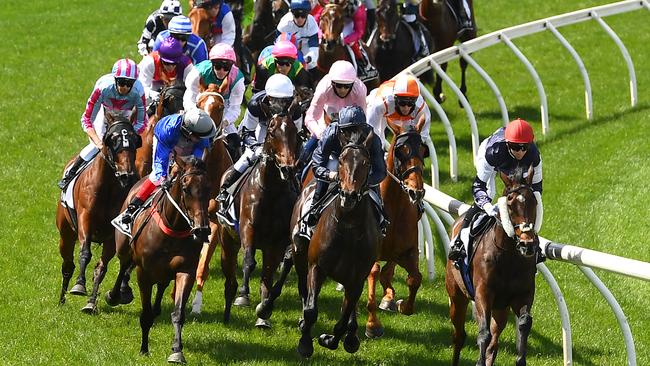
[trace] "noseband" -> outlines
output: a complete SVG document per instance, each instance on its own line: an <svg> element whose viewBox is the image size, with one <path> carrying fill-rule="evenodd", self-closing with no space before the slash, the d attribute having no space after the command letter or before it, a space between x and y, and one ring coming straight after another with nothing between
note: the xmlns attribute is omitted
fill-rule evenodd
<svg viewBox="0 0 650 366"><path fill-rule="evenodd" d="M195 224L193 220L187 215L187 206L185 202L185 196L181 191L181 202L180 205L174 200L169 191L166 187L162 187L167 197L170 202L174 207L181 215L187 223L191 229L195 229ZM203 175L207 172L205 170L197 169L191 169L176 179L179 179L179 183L181 186L181 190L183 192L185 188L183 185L183 179L188 176Z"/></svg>
<svg viewBox="0 0 650 366"><path fill-rule="evenodd" d="M352 201L356 203L360 202L364 195L368 192L369 188L368 183L368 175L365 175L363 183L358 191L345 192L343 189L339 188L339 196L343 199ZM347 149L355 149L361 151L365 158L370 162L370 155L368 151L365 146L357 144L348 144L342 148L341 155L343 155L343 152ZM340 188L340 180L338 184Z"/></svg>

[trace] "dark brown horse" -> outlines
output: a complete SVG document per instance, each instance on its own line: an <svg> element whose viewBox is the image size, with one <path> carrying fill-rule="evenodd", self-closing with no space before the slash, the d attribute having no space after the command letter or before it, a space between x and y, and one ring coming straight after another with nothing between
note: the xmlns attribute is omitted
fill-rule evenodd
<svg viewBox="0 0 650 366"><path fill-rule="evenodd" d="M253 21L245 28L243 38L243 43L252 54L253 60L257 60L259 54L265 47L274 43L277 32L276 28L280 20L288 11L288 4L283 0L256 0L254 3L254 14Z"/></svg>
<svg viewBox="0 0 650 366"><path fill-rule="evenodd" d="M342 33L344 25L344 9L346 8L348 0L338 0L327 3L323 0L318 0L323 9L320 17L319 26L322 33L319 44L319 53L316 70L314 84L315 86L321 78L328 73L333 63L339 60L345 60L354 63L346 46L343 41ZM366 81L365 84L368 91L372 90L379 86L380 82L379 78L375 78Z"/></svg>
<svg viewBox="0 0 650 366"><path fill-rule="evenodd" d="M527 339L532 327L531 309L534 301L536 264L535 253L540 241L535 230L537 200L531 187L533 168L530 166L525 179L521 168L510 178L501 172L501 177L505 184L504 195L499 201L499 213L500 221L489 228L474 240L475 252L469 257L469 277L475 293L476 315L478 326L478 334L477 341L480 353L477 365L492 365L497 355L499 337L507 322L508 309L512 310L516 316L517 346L516 365L526 365ZM453 337L453 365L458 365L461 351L466 338L464 326L467 306L471 298L471 291L464 284L459 271L449 260L446 266L446 287L450 300L450 317L454 326ZM462 217L455 222L453 234L457 236Z"/></svg>
<svg viewBox="0 0 650 366"><path fill-rule="evenodd" d="M273 276L283 258L290 241L289 224L293 207L298 194L298 189L294 171L299 154L298 131L291 117L295 115L294 110L300 107L300 99L295 99L286 115L274 115L268 123L262 155L242 184L241 189L234 195L234 205L239 218L239 241L233 228L229 227L225 229L222 241L222 268L226 260L225 287L226 303L224 320L228 320L237 285L234 271L240 242L244 251L243 264L243 282L234 305L249 306L249 281L256 264L254 256L257 249L263 252L263 260L260 290L261 305L268 296L273 284ZM269 327L268 315L263 319L260 305L257 310L259 318L256 325L260 327ZM262 108L266 108L262 102Z"/></svg>
<svg viewBox="0 0 650 366"><path fill-rule="evenodd" d="M370 41L368 48L369 55L377 69L382 82L392 78L413 63L417 54L414 44L413 35L408 29L408 26L399 14L397 7L396 0L380 0L376 10L377 18L377 27L374 35ZM420 76L426 78L423 82L428 82L433 80L433 73L430 71ZM433 45L430 39L427 39L427 46L429 50L433 49Z"/></svg>
<svg viewBox="0 0 650 366"><path fill-rule="evenodd" d="M397 310L404 315L413 315L415 308L415 298L421 283L422 276L419 269L418 234L418 222L421 216L418 207L424 195L423 174L424 147L420 133L425 123L424 115L414 127L410 125L403 127L388 120L388 124L395 137L388 151L387 168L389 175L380 185L386 215L393 220L382 242L378 260L389 262L380 273L380 262L375 263L368 278L368 300L367 309L369 313L366 329L366 336L373 338L383 335L383 328L376 314L377 306L375 295L375 288L378 275L384 291L384 295L380 307L386 310ZM408 275L406 283L409 289L409 295L406 301L395 301L395 290L392 285L393 262L406 269Z"/></svg>
<svg viewBox="0 0 650 366"><path fill-rule="evenodd" d="M208 214L209 188L206 167L203 161L193 159L186 163L176 158L176 168L171 177L171 186L168 190L164 187L155 191L152 206L136 217L133 223L132 239L116 230L117 253L120 260L120 270L113 289L107 294L107 302L112 306L130 301L121 297L125 294L124 280L128 270L135 264L136 268L142 308L140 323L142 333L140 354L149 354L149 331L156 316L160 314L163 294L170 281L175 281L174 308L171 317L174 330L172 353L168 358L168 362L181 363L185 362L181 337L182 328L185 320L185 306L192 288L203 242L207 241L210 232ZM158 286L153 307L151 301L154 284ZM139 183L130 191L130 196L135 195L139 189Z"/></svg>
<svg viewBox="0 0 650 366"><path fill-rule="evenodd" d="M178 78L173 83L165 86L160 93L160 98L157 104L155 113L150 117L146 128L142 135L142 147L137 150L136 159L136 167L139 177L143 177L151 172L152 168L152 152L154 129L158 121L165 116L176 113L183 109L183 97L185 90L185 86Z"/></svg>
<svg viewBox="0 0 650 366"><path fill-rule="evenodd" d="M368 149L373 137L372 131L363 142L345 144L339 157L338 176L339 174L338 194L332 203L325 208L309 242L297 235L297 227L300 223L302 210L308 190L304 190L293 212L291 221L294 247L294 260L298 277L298 287L303 306L303 317L299 325L302 334L297 349L301 357L310 357L313 353L311 330L316 322L318 315L317 299L322 286L327 276L344 285L345 291L340 317L333 330L333 334L322 334L318 341L321 346L336 350L341 339L345 336L343 344L346 351L352 353L358 350L360 343L357 333L358 326L357 322L356 307L364 287L365 281L378 255L381 237L372 200L368 194L368 177L370 170L370 157Z"/></svg>
<svg viewBox="0 0 650 366"><path fill-rule="evenodd" d="M59 201L57 206L56 223L60 235L59 250L63 261L61 269L63 278L59 301L60 304L64 304L69 282L74 272L74 253L75 243L78 239L81 246L79 261L80 270L77 280L70 293L78 295L86 295L86 268L92 257L90 248L91 242L102 243L102 254L94 270L94 284L92 293L87 304L82 310L89 313L95 312L98 287L106 273L108 261L115 255L115 238L111 220L117 215L130 187L135 181L135 159L136 149L140 142L140 138L134 130L131 121L118 117L114 117L107 113L105 117L108 123L103 140L103 148L86 169L81 172L72 189L74 209L68 209Z"/></svg>
<svg viewBox="0 0 650 366"><path fill-rule="evenodd" d="M434 48L432 52L433 53L452 46L457 40L464 42L476 37L476 29L471 32L466 32L462 39L457 38L458 24L447 4L447 0L423 0L420 4L420 14L433 39ZM433 92L435 98L439 103L444 102L446 97L442 91L442 79L436 74L435 83ZM462 58L460 58L461 76L461 83L460 90L466 96L466 74L467 62ZM444 71L448 67L446 62L440 66ZM472 0L466 0L471 8L473 9ZM475 24L473 11L472 13L472 22Z"/></svg>

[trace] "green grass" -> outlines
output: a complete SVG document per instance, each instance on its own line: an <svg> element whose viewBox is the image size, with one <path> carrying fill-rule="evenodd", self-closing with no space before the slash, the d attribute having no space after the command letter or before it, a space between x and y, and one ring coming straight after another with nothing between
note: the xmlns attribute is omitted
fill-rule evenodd
<svg viewBox="0 0 650 366"><path fill-rule="evenodd" d="M61 267L53 215L59 192L55 185L64 163L88 141L79 126L79 118L95 80L109 70L115 60L126 55L138 60L135 45L146 17L159 1L51 2L39 1L3 3L0 29L7 39L0 70L0 163L0 201L3 205L0 216L4 230L0 232L0 287L3 291L0 310L0 365L163 364L169 352L173 332L170 321L171 304L166 296L162 314L151 331L151 357L138 357L140 333L138 319L140 307L137 300L132 305L111 309L102 301L98 317L80 314L85 299L68 295L66 306L57 306ZM629 107L627 72L617 47L593 21L559 29L581 54L592 79L595 121L585 121L582 79L571 58L551 34L543 33L514 41L536 66L548 94L551 132L542 137L537 90L525 69L502 44L474 54L477 61L491 74L501 89L512 117L523 117L533 123L544 158L544 188L545 222L541 234L549 239L650 262L645 235L650 228L647 218L650 144L645 135L650 107L648 66L650 36L646 30L648 12L643 11L606 18L628 47L637 68L640 103L635 109ZM443 258L436 258L436 281L424 283L417 298L417 314L410 317L381 313L387 333L382 339L362 342L359 352L351 356L341 349L331 352L317 346L311 361L301 362L294 351L300 334L295 326L300 313L294 274L290 278L273 317L274 328L266 333L253 329L253 310L235 308L231 324L221 323L223 280L215 259L211 279L206 286L204 315L199 318L189 317L184 332L185 352L190 364L269 364L302 363L317 364L446 365L451 359L447 298L442 279ZM576 267L564 263L547 261L566 297L573 327L574 365L621 365L627 363L624 344L615 319L608 306ZM493 0L476 3L476 13L482 33L560 13L603 4L607 1L521 1ZM442 190L458 198L470 202L470 184L475 172L471 166L469 123L447 87L449 99L444 106L453 124L460 152L459 183L450 182L446 135L436 118L431 133L440 159ZM596 270L621 304L634 334L638 365L650 364L650 321L645 311L650 307L649 283ZM558 365L562 359L560 318L549 288L539 276L532 334L529 340L529 363L533 365ZM483 139L500 125L500 114L492 93L475 72L468 72L469 95ZM336 321L341 296L330 282L322 292L319 320L313 335L330 330ZM512 364L515 356L515 338L511 320L502 337L498 364ZM473 364L477 356L476 325L470 320L462 364ZM397 271L397 294L405 296L404 272ZM116 263L112 263L102 288L106 289L115 278ZM258 270L252 283L252 301L257 301ZM458 81L458 67L454 64L449 67L452 77ZM367 312L361 308L359 317L361 329ZM100 251L94 246L94 264Z"/></svg>

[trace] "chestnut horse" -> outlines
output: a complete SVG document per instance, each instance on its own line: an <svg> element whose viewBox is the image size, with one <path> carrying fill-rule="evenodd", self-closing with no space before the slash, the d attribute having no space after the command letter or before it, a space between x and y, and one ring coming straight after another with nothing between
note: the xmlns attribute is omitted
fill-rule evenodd
<svg viewBox="0 0 650 366"><path fill-rule="evenodd" d="M415 126L409 125L403 127L388 120L387 122L395 137L388 151L387 166L388 176L380 185L386 215L393 220L382 242L378 260L388 262L380 274L380 262L375 263L368 278L368 320L366 326L366 336L373 338L383 335L383 328L376 314L377 306L375 296L375 288L378 275L385 293L379 307L385 310L396 310L405 315L413 315L416 294L421 284L422 276L419 269L418 232L418 222L422 213L417 210L424 195L423 174L425 149L420 133L425 123L424 115ZM406 283L409 289L408 300L395 302L395 290L392 285L392 277L395 262L408 272Z"/></svg>
<svg viewBox="0 0 650 366"><path fill-rule="evenodd" d="M146 128L141 137L143 141L142 147L137 150L136 157L136 167L139 177L143 177L151 172L152 168L152 153L154 129L156 124L161 118L171 114L177 113L183 109L183 97L185 90L185 86L179 79L175 79L173 83L165 86L160 93L160 98L157 104L155 113L150 117Z"/></svg>
<svg viewBox="0 0 650 366"><path fill-rule="evenodd" d="M243 264L243 282L234 305L245 306L249 305L249 280L256 264L254 256L257 249L263 251L263 261L260 288L260 305L266 300L273 285L273 276L283 258L290 241L289 224L292 210L298 194L298 186L294 172L299 152L298 131L292 119L295 109L300 107L300 100L296 98L285 115L274 115L268 123L262 155L243 182L240 189L234 196L235 211L239 218L239 241L233 228L224 228L222 242L222 268L224 268L226 305L223 319L228 322L237 287L235 272L239 242L244 251ZM270 327L269 315L263 319L258 313L257 327ZM257 313L261 312L261 306L257 306ZM260 104L263 109L267 108L264 103Z"/></svg>
<svg viewBox="0 0 650 366"><path fill-rule="evenodd" d="M365 281L378 255L381 237L373 202L368 193L368 178L371 166L369 150L373 137L372 131L364 141L345 144L339 157L338 176L338 194L332 203L325 208L309 242L298 235L297 225L300 225L302 206L308 193L305 189L294 209L291 220L294 248L294 261L298 277L298 289L302 299L303 317L299 325L302 334L297 349L298 353L303 357L310 357L313 353L311 330L317 320L318 314L317 300L324 281L329 277L343 285L345 291L341 311L341 315L333 330L333 334L322 334L317 341L322 346L334 350L345 334L343 344L346 352L353 353L359 349L360 343L357 333L358 326L357 322L356 307L364 287Z"/></svg>
<svg viewBox="0 0 650 366"><path fill-rule="evenodd" d="M475 252L469 254L469 277L475 290L476 318L478 325L478 334L477 341L480 354L476 365L492 365L497 355L499 337L507 322L508 309L512 310L516 317L517 339L516 343L517 353L516 365L526 365L527 339L532 327L531 308L533 304L535 289L536 260L535 256L539 240L535 229L537 214L537 200L531 187L534 167L530 166L525 179L522 169L518 169L510 178L501 172L501 179L505 182L504 197L500 198L498 203L500 220L474 239ZM472 291L467 289L458 270L451 261L447 261L445 282L450 301L450 317L454 327L453 334L453 365L458 365L461 351L466 338L464 326L467 306L470 300ZM462 217L454 223L453 234L457 236Z"/></svg>
<svg viewBox="0 0 650 366"><path fill-rule="evenodd" d="M338 0L327 3L323 0L319 0L319 3L323 8L320 18L319 26L322 33L319 44L319 53L316 70L319 72L313 74L315 86L321 78L328 73L331 66L335 61L344 60L354 63L346 46L343 41L342 33L344 25L344 10L347 5L347 0ZM368 91L372 90L379 86L380 82L379 78L364 81Z"/></svg>
<svg viewBox="0 0 650 366"><path fill-rule="evenodd" d="M201 160L192 159L186 163L176 158L176 167L170 179L171 188L161 187L155 192L152 206L136 217L133 223L132 239L116 230L117 253L120 260L120 269L114 287L106 296L108 304L112 306L131 300L121 298L125 292L123 281L127 272L132 265L136 266L142 309L140 317L141 337L141 354L149 354L149 332L154 320L161 313L161 303L163 294L170 281L175 281L174 310L171 315L174 332L172 352L167 362L185 363L181 335L185 317L185 306L192 288L203 242L207 241L210 232L208 215L209 185L205 163ZM151 301L153 285L157 285L157 292L153 308ZM133 187L126 202L138 192L140 183Z"/></svg>
<svg viewBox="0 0 650 366"><path fill-rule="evenodd" d="M457 35L458 27L456 19L449 8L446 0L423 0L419 6L421 16L433 39L434 48L431 53L434 53L452 46L457 40L464 42L476 37L476 30L467 33L459 40ZM435 99L441 104L446 98L442 90L442 79L436 74L433 92ZM466 96L466 73L467 63L461 56L460 60L461 74L461 83L460 90ZM473 7L472 0L466 0L471 9ZM446 71L447 63L442 63L441 68ZM475 25L474 15L472 11L472 21Z"/></svg>
<svg viewBox="0 0 650 366"><path fill-rule="evenodd" d="M102 243L102 254L95 268L93 290L87 305L81 310L91 313L96 312L96 300L98 288L107 270L107 264L115 253L115 238L111 220L119 214L119 210L131 186L135 181L135 161L136 149L140 143L140 139L129 120L122 117L114 117L109 113L105 113L107 123L106 132L103 138L103 148L87 168L80 173L72 189L74 209L65 208L59 199L57 207L56 224L60 235L59 251L63 261L61 269L63 280L60 294L59 303L64 304L69 282L74 272L74 251L76 239L81 245L79 261L80 270L77 280L70 293L77 295L86 295L86 268L92 257L90 248L91 242Z"/></svg>

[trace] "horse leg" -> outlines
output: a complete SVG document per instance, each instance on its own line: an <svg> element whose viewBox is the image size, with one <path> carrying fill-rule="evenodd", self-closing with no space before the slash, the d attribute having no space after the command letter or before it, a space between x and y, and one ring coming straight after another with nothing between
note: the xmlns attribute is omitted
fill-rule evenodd
<svg viewBox="0 0 650 366"><path fill-rule="evenodd" d="M60 229L59 251L63 261L61 266L62 284L59 301L59 305L63 305L65 302L65 295L68 289L69 283L73 275L75 267L74 262L74 254L75 234L67 221L60 225Z"/></svg>
<svg viewBox="0 0 650 366"><path fill-rule="evenodd" d="M357 298L350 314L348 324L348 328L346 336L343 343L344 349L349 353L354 353L358 351L360 345L360 341L357 333L358 327L356 309L356 302L358 302L358 298ZM362 289L359 293L359 297L360 297Z"/></svg>
<svg viewBox="0 0 650 366"><path fill-rule="evenodd" d="M224 297L225 301L224 316L224 323L228 323L230 319L231 310L237 291L237 283L236 274L237 260L238 246L235 240L225 233L223 229L220 229L222 235L221 246L221 268L225 279L224 284Z"/></svg>
<svg viewBox="0 0 650 366"><path fill-rule="evenodd" d="M446 100L446 97L442 91L442 80L441 76L436 73L434 76L435 76L435 83L433 91L434 97L437 102L441 104ZM447 67L447 63L444 63L440 65L444 73L445 72L446 72Z"/></svg>
<svg viewBox="0 0 650 366"><path fill-rule="evenodd" d="M97 299L100 285L105 277L108 268L108 264L115 254L115 239L113 238L102 243L102 254L96 266L94 271L92 292L86 305L82 308L82 312L93 314L97 312Z"/></svg>
<svg viewBox="0 0 650 366"><path fill-rule="evenodd" d="M466 92L467 90L466 83L466 70L468 65L467 61L463 58L461 56L460 60L461 76L461 83L460 90L467 100L467 96ZM462 104L459 99L459 105L462 109L463 108Z"/></svg>
<svg viewBox="0 0 650 366"><path fill-rule="evenodd" d="M380 277L380 282L384 291L384 295L381 302L379 306L380 309L388 311L393 312L397 311L397 306L395 302L395 290L392 284L392 280L394 273L396 263L392 262L387 262L381 270Z"/></svg>
<svg viewBox="0 0 650 366"><path fill-rule="evenodd" d="M130 279L132 271L135 267L135 263L129 258L128 263L128 267L127 267L120 286L120 304L128 304L133 301L134 297L133 295L133 291L129 284Z"/></svg>
<svg viewBox="0 0 650 366"><path fill-rule="evenodd" d="M284 251L280 248L268 248L263 251L263 258L262 271L260 285L260 302L256 307L256 314L258 318L256 322L256 327L261 328L270 328L271 326L269 319L272 313L273 306L273 302L268 300L273 286L273 276L277 268L283 257ZM265 319L261 317L265 315Z"/></svg>
<svg viewBox="0 0 650 366"><path fill-rule="evenodd" d="M499 337L505 327L507 320L507 310L494 310L492 313L492 319L490 329L491 329L492 339L487 349L487 355L486 364L490 366L494 364L497 355L498 349L498 343Z"/></svg>
<svg viewBox="0 0 650 366"><path fill-rule="evenodd" d="M203 306L202 297L202 293L203 287L209 276L209 264L216 248L217 244L217 231L218 229L216 224L211 224L212 230L209 245L204 245L202 249L198 267L197 268L196 282L197 284L196 294L192 303L192 314L201 314L202 304Z"/></svg>
<svg viewBox="0 0 650 366"><path fill-rule="evenodd" d="M293 265L292 250L292 246L288 245L284 253L283 259L282 259L280 275L278 281L274 284L269 293L267 298L260 302L260 303L256 309L257 316L260 318L265 320L269 319L272 314L275 300L280 296L287 277Z"/></svg>
<svg viewBox="0 0 650 366"><path fill-rule="evenodd" d="M161 313L161 304L164 293L169 284L169 282L168 281L158 282L157 285L156 295L152 310L154 321L156 317L158 317Z"/></svg>
<svg viewBox="0 0 650 366"><path fill-rule="evenodd" d="M517 308L512 307L517 317L517 338L516 343L517 351L516 366L522 366L526 365L527 343L528 337L532 328L533 319L529 312L531 303Z"/></svg>
<svg viewBox="0 0 650 366"><path fill-rule="evenodd" d="M70 291L71 294L83 296L87 295L86 288L86 278L85 273L87 266L90 261L92 257L91 248L91 242L89 237L84 233L79 232L79 242L82 244L81 247L79 259L79 263L80 271L77 278L76 283Z"/></svg>
<svg viewBox="0 0 650 366"><path fill-rule="evenodd" d="M179 272L176 275L175 283L176 287L174 306L174 310L172 313L171 318L174 329L174 337L172 347L172 354L168 357L167 361L171 363L186 363L182 350L182 330L185 320L185 306L188 300L193 285L195 274Z"/></svg>
<svg viewBox="0 0 650 366"><path fill-rule="evenodd" d="M298 352L302 357L307 358L313 354L313 347L311 334L311 330L317 320L318 314L317 300L325 277L320 268L320 267L315 264L310 264L307 271L306 286L306 298L303 305L303 318L299 325L301 336L297 349Z"/></svg>
<svg viewBox="0 0 650 366"><path fill-rule="evenodd" d="M408 299L403 303L401 299L397 303L398 309L401 314L408 315L412 315L415 310L414 306L415 302L415 298L422 281L422 275L418 267L418 253L416 248L412 248L404 263L400 263L406 270L408 274L407 281L406 281L409 291Z"/></svg>
<svg viewBox="0 0 650 366"><path fill-rule="evenodd" d="M384 332L383 326L377 316L376 291L376 283L380 270L380 266L379 262L375 262L367 278L368 288L368 299L367 306L368 316L365 334L367 338L377 338L382 336Z"/></svg>
<svg viewBox="0 0 650 366"><path fill-rule="evenodd" d="M361 286L349 286L349 283L345 288L345 293L342 308L341 316L338 322L335 324L332 335L327 334L323 334L320 336L318 341L320 345L329 349L333 350L337 349L339 341L348 330L352 312L356 312L356 306L362 291L362 286L363 282L361 282ZM344 347L348 353L353 353L358 350L359 342L356 332L356 314L355 317L355 326L352 333L349 337L348 345ZM356 287L352 289L349 287Z"/></svg>
<svg viewBox="0 0 650 366"><path fill-rule="evenodd" d="M146 274L143 271L139 266L137 269L137 276L141 300L142 310L140 317L141 337L141 344L140 355L148 355L149 351L149 333L150 329L153 324L153 319L154 319L152 311L151 300L152 288L153 284Z"/></svg>
<svg viewBox="0 0 650 366"><path fill-rule="evenodd" d="M469 301L464 295L455 280L451 271L456 270L452 268L450 263L448 263L446 269L445 283L447 292L449 297L450 308L449 315L454 328L452 334L453 349L452 365L457 366L459 363L461 350L466 340L466 334L464 326L466 319L466 312Z"/></svg>
<svg viewBox="0 0 650 366"><path fill-rule="evenodd" d="M120 266L118 274L114 284L111 290L107 293L105 298L108 305L111 306L118 306L121 302L121 295L120 288L122 284L127 272L130 268L131 264L129 258L120 258Z"/></svg>
<svg viewBox="0 0 650 366"><path fill-rule="evenodd" d="M243 262L242 266L243 272L242 284L239 289L239 293L237 297L234 302L234 306L250 306L250 302L249 297L250 289L249 285L250 277L256 266L255 255L255 250L252 244L248 245L243 245L244 241L242 238L242 246L244 246L244 251Z"/></svg>
<svg viewBox="0 0 650 366"><path fill-rule="evenodd" d="M485 365L486 361L487 347L491 342L492 335L490 331L491 310L491 306L493 302L493 297L488 294L487 286L480 282L476 287L475 306L476 304L476 319L478 326L477 344L479 348L479 358L476 365Z"/></svg>

